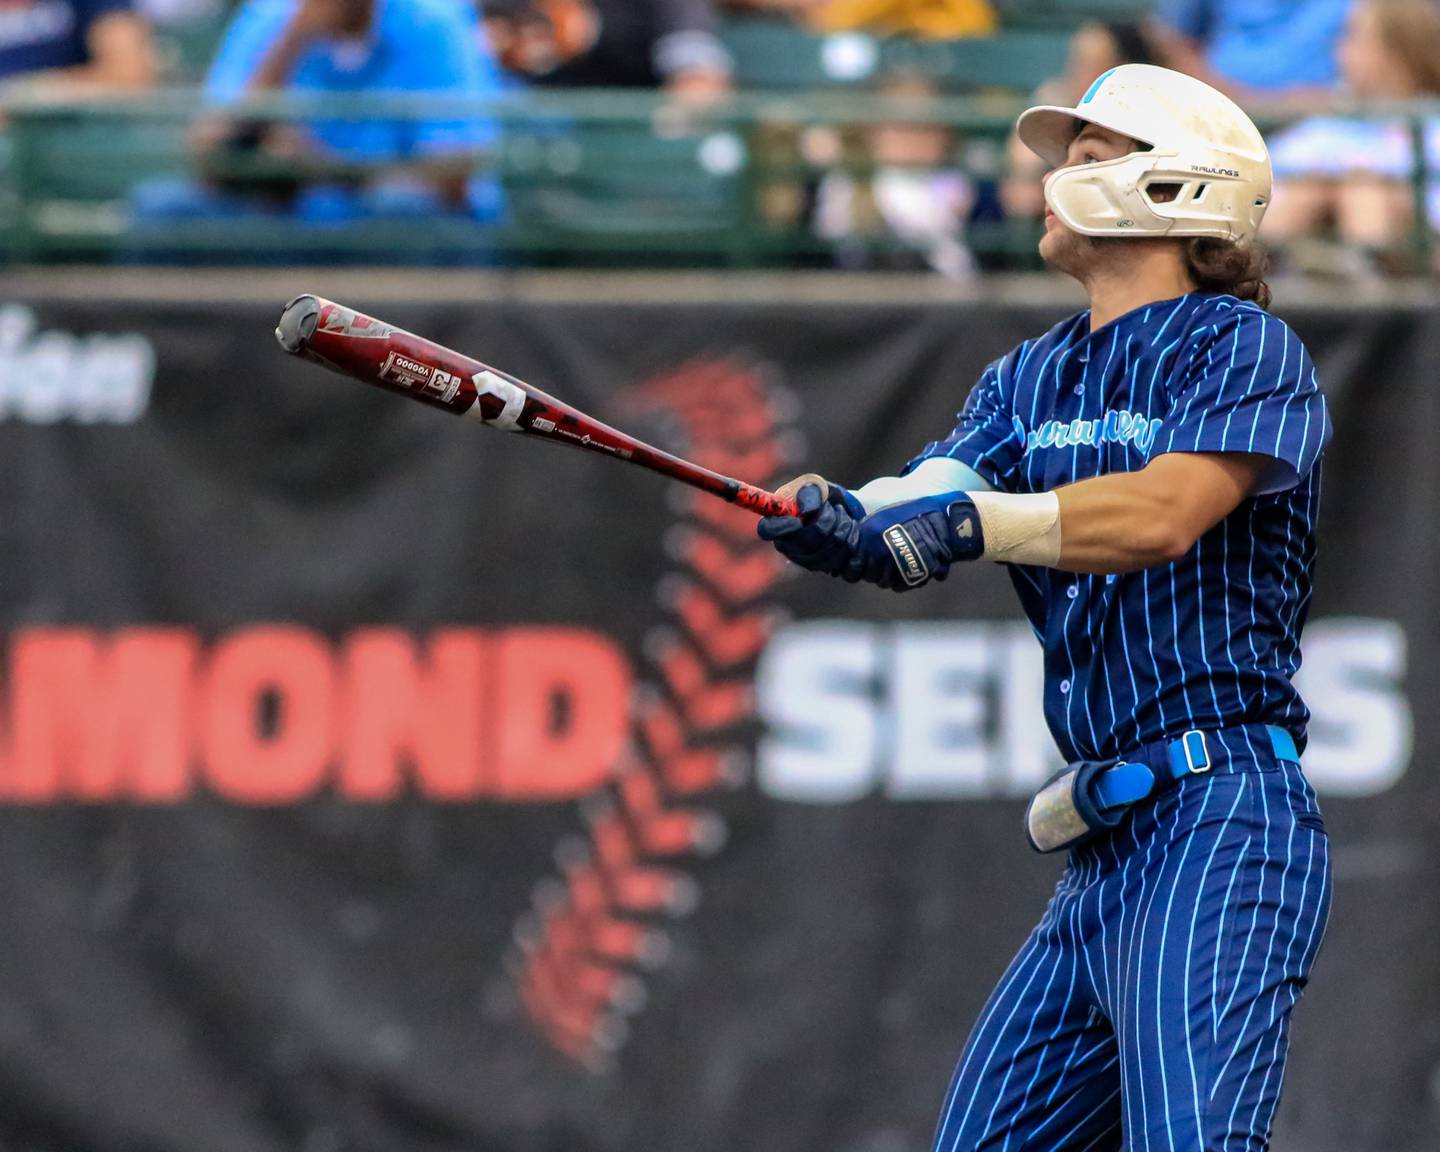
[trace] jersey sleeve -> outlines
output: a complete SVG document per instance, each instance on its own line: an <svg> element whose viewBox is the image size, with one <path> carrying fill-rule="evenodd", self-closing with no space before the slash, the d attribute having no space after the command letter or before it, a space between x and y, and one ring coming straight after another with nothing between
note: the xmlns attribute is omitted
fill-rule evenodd
<svg viewBox="0 0 1440 1152"><path fill-rule="evenodd" d="M259 69L266 55L279 38L290 16L291 6L274 0L248 0L235 10L228 23L205 77L204 86L205 97L211 104L230 104L243 97L252 78Z"/></svg>
<svg viewBox="0 0 1440 1152"><path fill-rule="evenodd" d="M970 393L949 436L929 444L906 465L900 475L906 475L926 460L943 457L955 460L971 468L999 491L1011 491L1011 482L1023 456L1024 434L1014 417L1014 379L1016 352L988 366Z"/></svg>
<svg viewBox="0 0 1440 1152"><path fill-rule="evenodd" d="M1314 467L1331 435L1330 420L1310 357L1297 336L1281 321L1256 308L1237 307L1198 337L1179 391L1174 395L1150 456L1171 452L1236 452L1267 456L1272 463L1262 477L1256 495L1274 494L1292 488Z"/></svg>
<svg viewBox="0 0 1440 1152"><path fill-rule="evenodd" d="M412 19L406 40L414 56L413 67L406 70L415 77L410 91L451 94L464 101L494 94L499 88L498 73L485 42L479 38L474 23L459 11L436 6L424 10L424 20ZM499 134L492 120L472 115L455 119L420 119L412 125L414 152L429 156L478 150L493 145Z"/></svg>

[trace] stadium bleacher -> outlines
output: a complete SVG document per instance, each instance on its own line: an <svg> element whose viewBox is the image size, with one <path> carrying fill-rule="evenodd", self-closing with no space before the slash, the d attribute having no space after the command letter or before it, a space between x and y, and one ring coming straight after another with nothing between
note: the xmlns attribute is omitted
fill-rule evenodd
<svg viewBox="0 0 1440 1152"><path fill-rule="evenodd" d="M991 37L943 41L923 41L901 38L876 38L860 31L818 36L781 21L733 21L723 36L735 59L737 82L741 88L755 90L796 90L864 87L883 74L901 70L925 75L947 89L970 91L989 88L1026 92L1063 68L1070 31L1064 27L1007 29Z"/></svg>
<svg viewBox="0 0 1440 1152"><path fill-rule="evenodd" d="M863 177L870 161L855 141L866 125L915 114L946 124L957 134L955 165L969 169L983 189L997 177L999 147L1031 90L1063 69L1070 33L1083 18L1133 19L1144 6L1132 0L1006 0L1001 31L991 37L941 41L846 32L818 35L779 19L738 18L727 21L722 35L734 59L738 96L715 106L678 109L661 95L596 91L517 93L485 111L504 125L501 147L481 162L504 182L507 210L500 224L452 220L336 227L323 235L274 214L215 226L204 219L137 228L131 191L146 180L183 176L194 169L185 134L197 107L191 93L222 25L214 20L165 30L160 41L171 89L131 101L72 103L13 98L6 105L7 130L0 138L0 218L6 259L32 262L186 259L227 263L274 260L287 255L406 258L421 262L784 265L824 259L828 248L810 230L804 207L827 163L840 163ZM980 213L966 237L979 256L1011 261L1032 246L1029 227ZM936 100L900 107L876 93L886 78L904 74L933 84ZM835 159L818 163L802 145L813 129L850 142ZM793 207L777 214L763 205L780 188Z"/></svg>

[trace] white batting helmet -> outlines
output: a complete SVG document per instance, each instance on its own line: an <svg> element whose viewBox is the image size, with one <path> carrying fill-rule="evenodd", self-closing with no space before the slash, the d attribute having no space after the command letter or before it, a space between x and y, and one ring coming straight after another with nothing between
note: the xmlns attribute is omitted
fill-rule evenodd
<svg viewBox="0 0 1440 1152"><path fill-rule="evenodd" d="M1075 108L1037 107L1024 111L1016 125L1021 141L1055 168L1045 180L1045 201L1065 226L1086 236L1161 237L1212 237L1246 242L1255 235L1271 196L1272 175L1268 151L1261 134L1243 110L1216 89L1188 75L1152 65L1128 64L1111 69L1096 79ZM1067 150L1078 129L1077 121L1091 123L1149 145L1149 150L1091 164L1065 167ZM1179 188L1173 199L1155 200L1146 190L1156 184Z"/></svg>

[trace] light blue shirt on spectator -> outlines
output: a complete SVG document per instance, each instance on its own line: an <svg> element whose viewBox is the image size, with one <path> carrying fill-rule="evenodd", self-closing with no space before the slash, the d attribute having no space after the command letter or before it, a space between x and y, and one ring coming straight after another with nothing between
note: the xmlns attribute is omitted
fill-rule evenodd
<svg viewBox="0 0 1440 1152"><path fill-rule="evenodd" d="M287 91L314 93L436 94L471 99L500 92L499 72L476 33L474 16L456 0L376 0L375 17L369 36L352 40L319 40L301 54L286 86ZM350 159L382 162L477 150L493 143L497 135L494 123L483 117L459 118L312 120L305 125L320 144ZM212 105L237 102L290 21L298 0L247 0L235 11L205 80L205 94Z"/></svg>
<svg viewBox="0 0 1440 1152"><path fill-rule="evenodd" d="M1335 181L1370 178L1412 184L1416 177L1416 149L1411 125L1403 120L1358 120L1335 117L1314 117L1290 126L1269 141L1274 173L1280 185L1290 179L1312 178ZM1425 122L1424 134L1427 169L1427 215L1432 228L1440 232L1440 119L1430 119Z"/></svg>
<svg viewBox="0 0 1440 1152"><path fill-rule="evenodd" d="M1251 89L1272 90L1296 87L1330 87L1339 81L1336 50L1352 0L1160 0L1156 12L1160 22L1189 38L1203 42L1207 63L1224 78Z"/></svg>

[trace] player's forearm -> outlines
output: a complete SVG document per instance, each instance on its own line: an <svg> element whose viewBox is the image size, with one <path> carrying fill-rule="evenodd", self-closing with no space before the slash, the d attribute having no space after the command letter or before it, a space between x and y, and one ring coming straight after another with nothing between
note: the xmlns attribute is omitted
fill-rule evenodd
<svg viewBox="0 0 1440 1152"><path fill-rule="evenodd" d="M1198 539L1256 490L1267 459L1245 453L1163 453L1138 472L1107 474L1050 491L1030 493L994 492L971 470L948 458L932 458L904 477L879 479L853 492L832 488L827 492L818 476L799 477L777 493L798 500L808 482L815 484L811 524L805 515L779 519L766 539L786 538L792 546L780 550L797 562L891 587L915 587L947 572L953 563L978 559L1095 574L1120 574L1167 565L1186 555Z"/></svg>
<svg viewBox="0 0 1440 1152"><path fill-rule="evenodd" d="M1180 494L1143 481L1141 473L1113 473L1057 489L1061 521L1060 569L1079 573L1118 574L1169 564L1187 553L1207 525L1196 524Z"/></svg>
<svg viewBox="0 0 1440 1152"><path fill-rule="evenodd" d="M247 88L250 92L267 92L285 87L301 55L309 45L312 38L309 32L291 27L286 30L265 55L259 67L249 81Z"/></svg>
<svg viewBox="0 0 1440 1152"><path fill-rule="evenodd" d="M1238 506L1255 488L1264 465L1262 458L1238 454L1200 454L1174 453L1161 455L1139 472L1107 474L1057 489L1061 528L1061 556L1057 567L1070 571L1099 574L1124 573L1169 564L1187 554L1199 538Z"/></svg>

